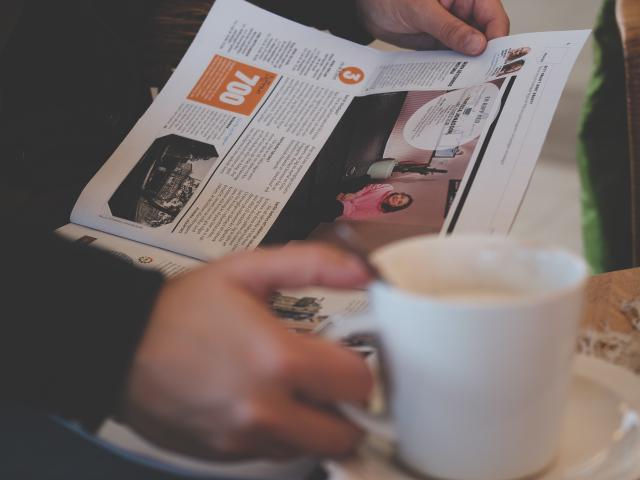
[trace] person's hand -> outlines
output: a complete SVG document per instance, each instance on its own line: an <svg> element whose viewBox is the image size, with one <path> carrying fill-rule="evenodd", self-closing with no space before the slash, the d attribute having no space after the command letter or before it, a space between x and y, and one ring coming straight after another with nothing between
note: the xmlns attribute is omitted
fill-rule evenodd
<svg viewBox="0 0 640 480"><path fill-rule="evenodd" d="M368 280L367 272L358 261L344 253L326 247L294 245L277 250L266 250L234 255L169 281L162 289L151 314L149 324L133 361L123 402L122 419L143 435L160 445L180 452L207 458L236 459L260 456L282 458L303 454L338 456L349 452L360 437L360 431L330 409L338 402L365 402L372 387L372 379L364 362L357 354L319 338L305 337L288 332L266 306L266 300L275 289L316 285L343 288L361 286Z"/></svg>
<svg viewBox="0 0 640 480"><path fill-rule="evenodd" d="M403 47L417 49L430 49L439 48L443 45L461 53L472 55L478 55L484 51L488 40L507 35L509 31L509 20L500 0L356 0L364 24L371 34L380 39Z"/></svg>

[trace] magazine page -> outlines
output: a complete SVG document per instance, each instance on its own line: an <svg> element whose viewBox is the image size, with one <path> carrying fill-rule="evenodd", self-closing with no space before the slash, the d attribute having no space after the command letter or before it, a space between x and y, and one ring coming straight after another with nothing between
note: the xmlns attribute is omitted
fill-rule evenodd
<svg viewBox="0 0 640 480"><path fill-rule="evenodd" d="M108 252L131 264L141 268L157 270L168 278L176 276L202 264L201 261L147 245L74 224L68 224L56 230L57 234L73 242L99 248Z"/></svg>
<svg viewBox="0 0 640 480"><path fill-rule="evenodd" d="M361 92L363 78L356 72L343 69L355 59L366 71L373 71L379 63L380 52L333 37L327 33L296 24L240 0L217 0L192 44L169 81L131 132L81 194L72 214L72 222L202 259L213 258L225 253L257 246L276 219L347 108L354 95Z"/></svg>
<svg viewBox="0 0 640 480"><path fill-rule="evenodd" d="M340 148L347 152L339 188L332 206L327 198L325 221L312 232L311 238L333 241L334 237L333 221L348 222L359 233L367 248L373 249L392 241L423 233L453 234L460 232L508 233L527 188L558 102L571 70L588 36L589 30L524 34L493 40L481 57L470 58L451 52L385 52L385 62L370 76L365 88L366 97L355 98L345 115L353 114L359 118L352 135Z"/></svg>
<svg viewBox="0 0 640 480"><path fill-rule="evenodd" d="M218 0L172 78L111 158L84 190L72 214L72 222L204 260L269 242L312 237L331 240L333 221L351 221L375 246L418 233L472 231L507 232L517 212L567 76L589 32L580 31L527 34L492 41L484 55L472 58L451 52L380 52L283 19L240 0Z"/></svg>

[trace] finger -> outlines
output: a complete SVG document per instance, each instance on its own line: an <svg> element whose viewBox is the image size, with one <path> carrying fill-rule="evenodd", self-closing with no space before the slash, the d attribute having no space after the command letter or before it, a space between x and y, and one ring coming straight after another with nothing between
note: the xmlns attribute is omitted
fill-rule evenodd
<svg viewBox="0 0 640 480"><path fill-rule="evenodd" d="M233 256L219 262L217 266L226 270L231 277L258 295L266 295L277 289L312 286L324 286L338 288L351 288L362 287L371 279L363 263L353 256L335 248L309 244L304 245L296 244L277 249L269 249Z"/></svg>
<svg viewBox="0 0 640 480"><path fill-rule="evenodd" d="M362 436L362 432L356 427L342 418L330 412L315 408L293 400L290 404L284 405L279 428L274 430L277 440L288 445L294 445L306 454L328 457L343 457L353 451Z"/></svg>
<svg viewBox="0 0 640 480"><path fill-rule="evenodd" d="M387 32L376 35L379 39L402 48L405 48L415 50L432 50L439 49L440 42L435 39L430 35L422 33L400 33Z"/></svg>
<svg viewBox="0 0 640 480"><path fill-rule="evenodd" d="M510 26L509 18L500 0L493 0L479 1L475 0L473 17L480 30L484 32L488 40L505 36L509 34Z"/></svg>
<svg viewBox="0 0 640 480"><path fill-rule="evenodd" d="M478 3L474 0L456 0L447 10L451 11L456 17L462 20L466 23L472 25L473 21L474 7L475 3Z"/></svg>
<svg viewBox="0 0 640 480"><path fill-rule="evenodd" d="M368 400L373 388L373 376L363 358L358 354L338 345L320 338L302 337L299 344L304 353L304 358L307 359L295 373L291 380L295 389L306 397L319 402L332 404L337 402L364 403Z"/></svg>
<svg viewBox="0 0 640 480"><path fill-rule="evenodd" d="M407 24L420 31L430 34L450 48L461 53L472 55L478 55L483 52L486 47L486 39L483 34L451 13L438 2L433 2L430 8L426 8L422 2L408 2L404 7L403 16Z"/></svg>
<svg viewBox="0 0 640 480"><path fill-rule="evenodd" d="M219 461L239 461L253 459L257 457L267 457L279 460L283 460L299 456L302 451L295 445L287 444L274 440L273 435L255 433L249 436L222 439L217 437L207 438L206 434L198 435L198 429L190 429L179 426L175 428L158 425L158 421L145 422L138 421L145 416L140 414L130 424L139 434L163 448L195 458Z"/></svg>

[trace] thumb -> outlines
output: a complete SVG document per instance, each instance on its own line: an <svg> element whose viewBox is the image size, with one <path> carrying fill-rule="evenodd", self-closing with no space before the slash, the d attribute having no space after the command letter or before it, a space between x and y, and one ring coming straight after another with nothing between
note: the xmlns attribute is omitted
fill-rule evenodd
<svg viewBox="0 0 640 480"><path fill-rule="evenodd" d="M486 37L479 31L458 18L450 12L439 2L433 2L428 9L423 2L407 2L410 6L408 11L404 12L405 21L418 31L429 34L448 47L458 52L469 55L479 55L485 50L487 43Z"/></svg>
<svg viewBox="0 0 640 480"><path fill-rule="evenodd" d="M215 264L218 272L223 268L230 278L260 296L265 296L280 288L295 288L311 286L322 286L338 288L352 288L363 287L370 279L365 266L355 257L335 248L317 244L290 244L280 248L269 248L227 257Z"/></svg>

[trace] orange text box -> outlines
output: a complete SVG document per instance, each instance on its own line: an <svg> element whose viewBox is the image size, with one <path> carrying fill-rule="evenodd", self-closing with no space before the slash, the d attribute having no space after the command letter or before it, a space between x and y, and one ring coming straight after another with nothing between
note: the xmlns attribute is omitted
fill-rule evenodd
<svg viewBox="0 0 640 480"><path fill-rule="evenodd" d="M245 115L250 115L266 93L276 77L275 74L216 54L190 93L188 99L233 112Z"/></svg>

